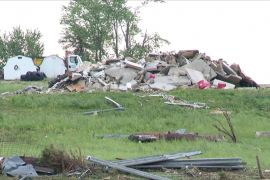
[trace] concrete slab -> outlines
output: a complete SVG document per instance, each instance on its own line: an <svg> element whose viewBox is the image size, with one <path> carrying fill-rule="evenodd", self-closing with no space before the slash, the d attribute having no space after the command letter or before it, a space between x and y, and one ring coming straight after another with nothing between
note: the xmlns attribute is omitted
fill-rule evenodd
<svg viewBox="0 0 270 180"><path fill-rule="evenodd" d="M169 76L183 76L187 75L187 74L186 70L180 67L171 67L168 73Z"/></svg>
<svg viewBox="0 0 270 180"><path fill-rule="evenodd" d="M224 76L218 73L216 74L218 74L216 78L223 81L237 85L239 84L242 79L243 78L237 75L231 75L233 74Z"/></svg>
<svg viewBox="0 0 270 180"><path fill-rule="evenodd" d="M217 76L216 72L206 63L203 60L200 59L196 60L195 60L191 62L191 63L181 67L186 68L192 69L198 71L200 71L208 81L212 79Z"/></svg>
<svg viewBox="0 0 270 180"><path fill-rule="evenodd" d="M138 70L142 70L144 67L141 65L137 63L132 62L127 60L125 60L126 66L126 67L131 68Z"/></svg>
<svg viewBox="0 0 270 180"><path fill-rule="evenodd" d="M113 67L105 70L105 74L111 77L115 78L115 79L120 81L120 83L125 84L130 81L137 77L137 71L131 68L125 68Z"/></svg>
<svg viewBox="0 0 270 180"><path fill-rule="evenodd" d="M188 77L190 78L193 84L197 84L198 82L202 80L206 80L203 74L199 71L187 68L185 68L187 72Z"/></svg>
<svg viewBox="0 0 270 180"><path fill-rule="evenodd" d="M228 65L224 62L222 62L222 67L225 72L229 75L233 74L231 75L237 75L237 73Z"/></svg>
<svg viewBox="0 0 270 180"><path fill-rule="evenodd" d="M221 83L222 84L225 84L225 87L222 89L234 89L235 87L235 85L230 83L226 82L216 79L213 81L213 85L216 87L219 87Z"/></svg>
<svg viewBox="0 0 270 180"><path fill-rule="evenodd" d="M154 83L149 85L151 88L165 91L169 91L175 89L180 86L191 85L191 83L190 79L186 76L178 76L180 77L174 76L158 76L154 79Z"/></svg>

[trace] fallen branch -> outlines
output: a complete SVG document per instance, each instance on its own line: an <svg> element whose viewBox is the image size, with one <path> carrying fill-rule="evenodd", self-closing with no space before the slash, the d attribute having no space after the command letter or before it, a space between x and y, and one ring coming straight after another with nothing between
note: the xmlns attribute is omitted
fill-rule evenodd
<svg viewBox="0 0 270 180"><path fill-rule="evenodd" d="M231 118L230 117L226 111L224 111L223 114L227 122L230 129L231 130L227 130L221 122L219 120L218 122L220 126L220 127L217 125L213 125L217 130L223 133L231 138L234 143L238 142L237 141L237 140L233 126L231 122Z"/></svg>

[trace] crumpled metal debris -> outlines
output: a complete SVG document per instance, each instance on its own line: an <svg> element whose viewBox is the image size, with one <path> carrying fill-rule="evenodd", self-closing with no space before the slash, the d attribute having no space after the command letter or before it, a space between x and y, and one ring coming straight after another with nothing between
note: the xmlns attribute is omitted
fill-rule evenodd
<svg viewBox="0 0 270 180"><path fill-rule="evenodd" d="M113 104L114 108L105 109L95 110L90 111L82 113L85 115L95 115L99 113L107 112L112 111L124 111L125 109L123 106L115 101L108 97L105 97L106 100Z"/></svg>
<svg viewBox="0 0 270 180"><path fill-rule="evenodd" d="M26 88L18 90L14 92L4 92L0 94L0 96L9 96L21 94L34 94L32 93L40 94L44 92L44 88L43 87L31 86L27 86Z"/></svg>
<svg viewBox="0 0 270 180"><path fill-rule="evenodd" d="M184 106L196 109L199 108L207 108L205 109L209 108L206 103L196 102L192 102L185 100L179 98L174 96L161 93L159 94L151 94L148 96L153 97L161 97L166 101L163 103L167 104L172 105Z"/></svg>

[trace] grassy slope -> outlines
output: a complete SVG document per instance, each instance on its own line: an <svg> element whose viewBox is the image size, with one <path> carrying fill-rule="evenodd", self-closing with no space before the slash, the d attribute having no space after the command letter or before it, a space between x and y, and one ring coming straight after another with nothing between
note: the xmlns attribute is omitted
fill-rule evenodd
<svg viewBox="0 0 270 180"><path fill-rule="evenodd" d="M158 97L148 97L142 98L130 93L78 93L43 95L21 95L6 97L0 97L0 155L11 155L16 154L39 155L40 151L47 145L52 144L68 149L76 150L80 149L84 155L93 155L105 159L113 159L117 157L126 158L148 155L184 151L201 150L204 154L198 157L240 157L247 161L250 167L256 167L255 156L258 153L261 157L263 166L270 166L270 147L269 138L255 138L255 131L265 131L269 130L270 124L270 90L203 90L188 89L184 90L178 90L170 93L186 100L204 102L212 108L208 109L196 110L173 106L169 106L163 103L163 100ZM137 132L162 131L160 132L173 131L179 129L184 128L191 132L198 132L201 134L218 134L217 130L211 126L219 119L225 121L223 115L210 115L209 110L217 108L222 108L232 111L232 119L239 141L236 145L229 141L216 143L214 142L198 141L194 142L178 141L169 142L161 141L145 144L135 143L125 139L98 139L94 135L111 134L129 134ZM112 112L106 113L96 116L85 116L80 113L92 109L109 108L110 106L103 98L108 95L128 109L123 112ZM32 83L12 82L0 82L0 93L9 90L13 91L31 84ZM35 85L46 85L45 82L39 82Z"/></svg>

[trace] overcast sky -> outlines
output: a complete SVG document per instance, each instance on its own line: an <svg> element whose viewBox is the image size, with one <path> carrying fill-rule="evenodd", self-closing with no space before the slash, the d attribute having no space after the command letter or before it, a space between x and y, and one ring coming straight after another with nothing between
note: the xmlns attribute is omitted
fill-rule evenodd
<svg viewBox="0 0 270 180"><path fill-rule="evenodd" d="M168 46L163 48L163 50L197 49L207 54L213 59L223 58L229 63L238 63L246 74L250 76L259 83L266 83L270 84L270 66L268 53L270 46L270 1L174 1L167 1L165 4L153 3L141 10L141 27L151 33L157 32L172 43ZM0 0L0 33L11 30L15 26L19 25L23 28L33 29L38 28L43 35L42 41L45 43L45 55L55 54L64 55L64 51L58 41L60 37L61 29L59 22L61 15L61 6L68 4L68 1L33 1L25 1L21 0L17 1ZM137 3L133 0L132 5Z"/></svg>

